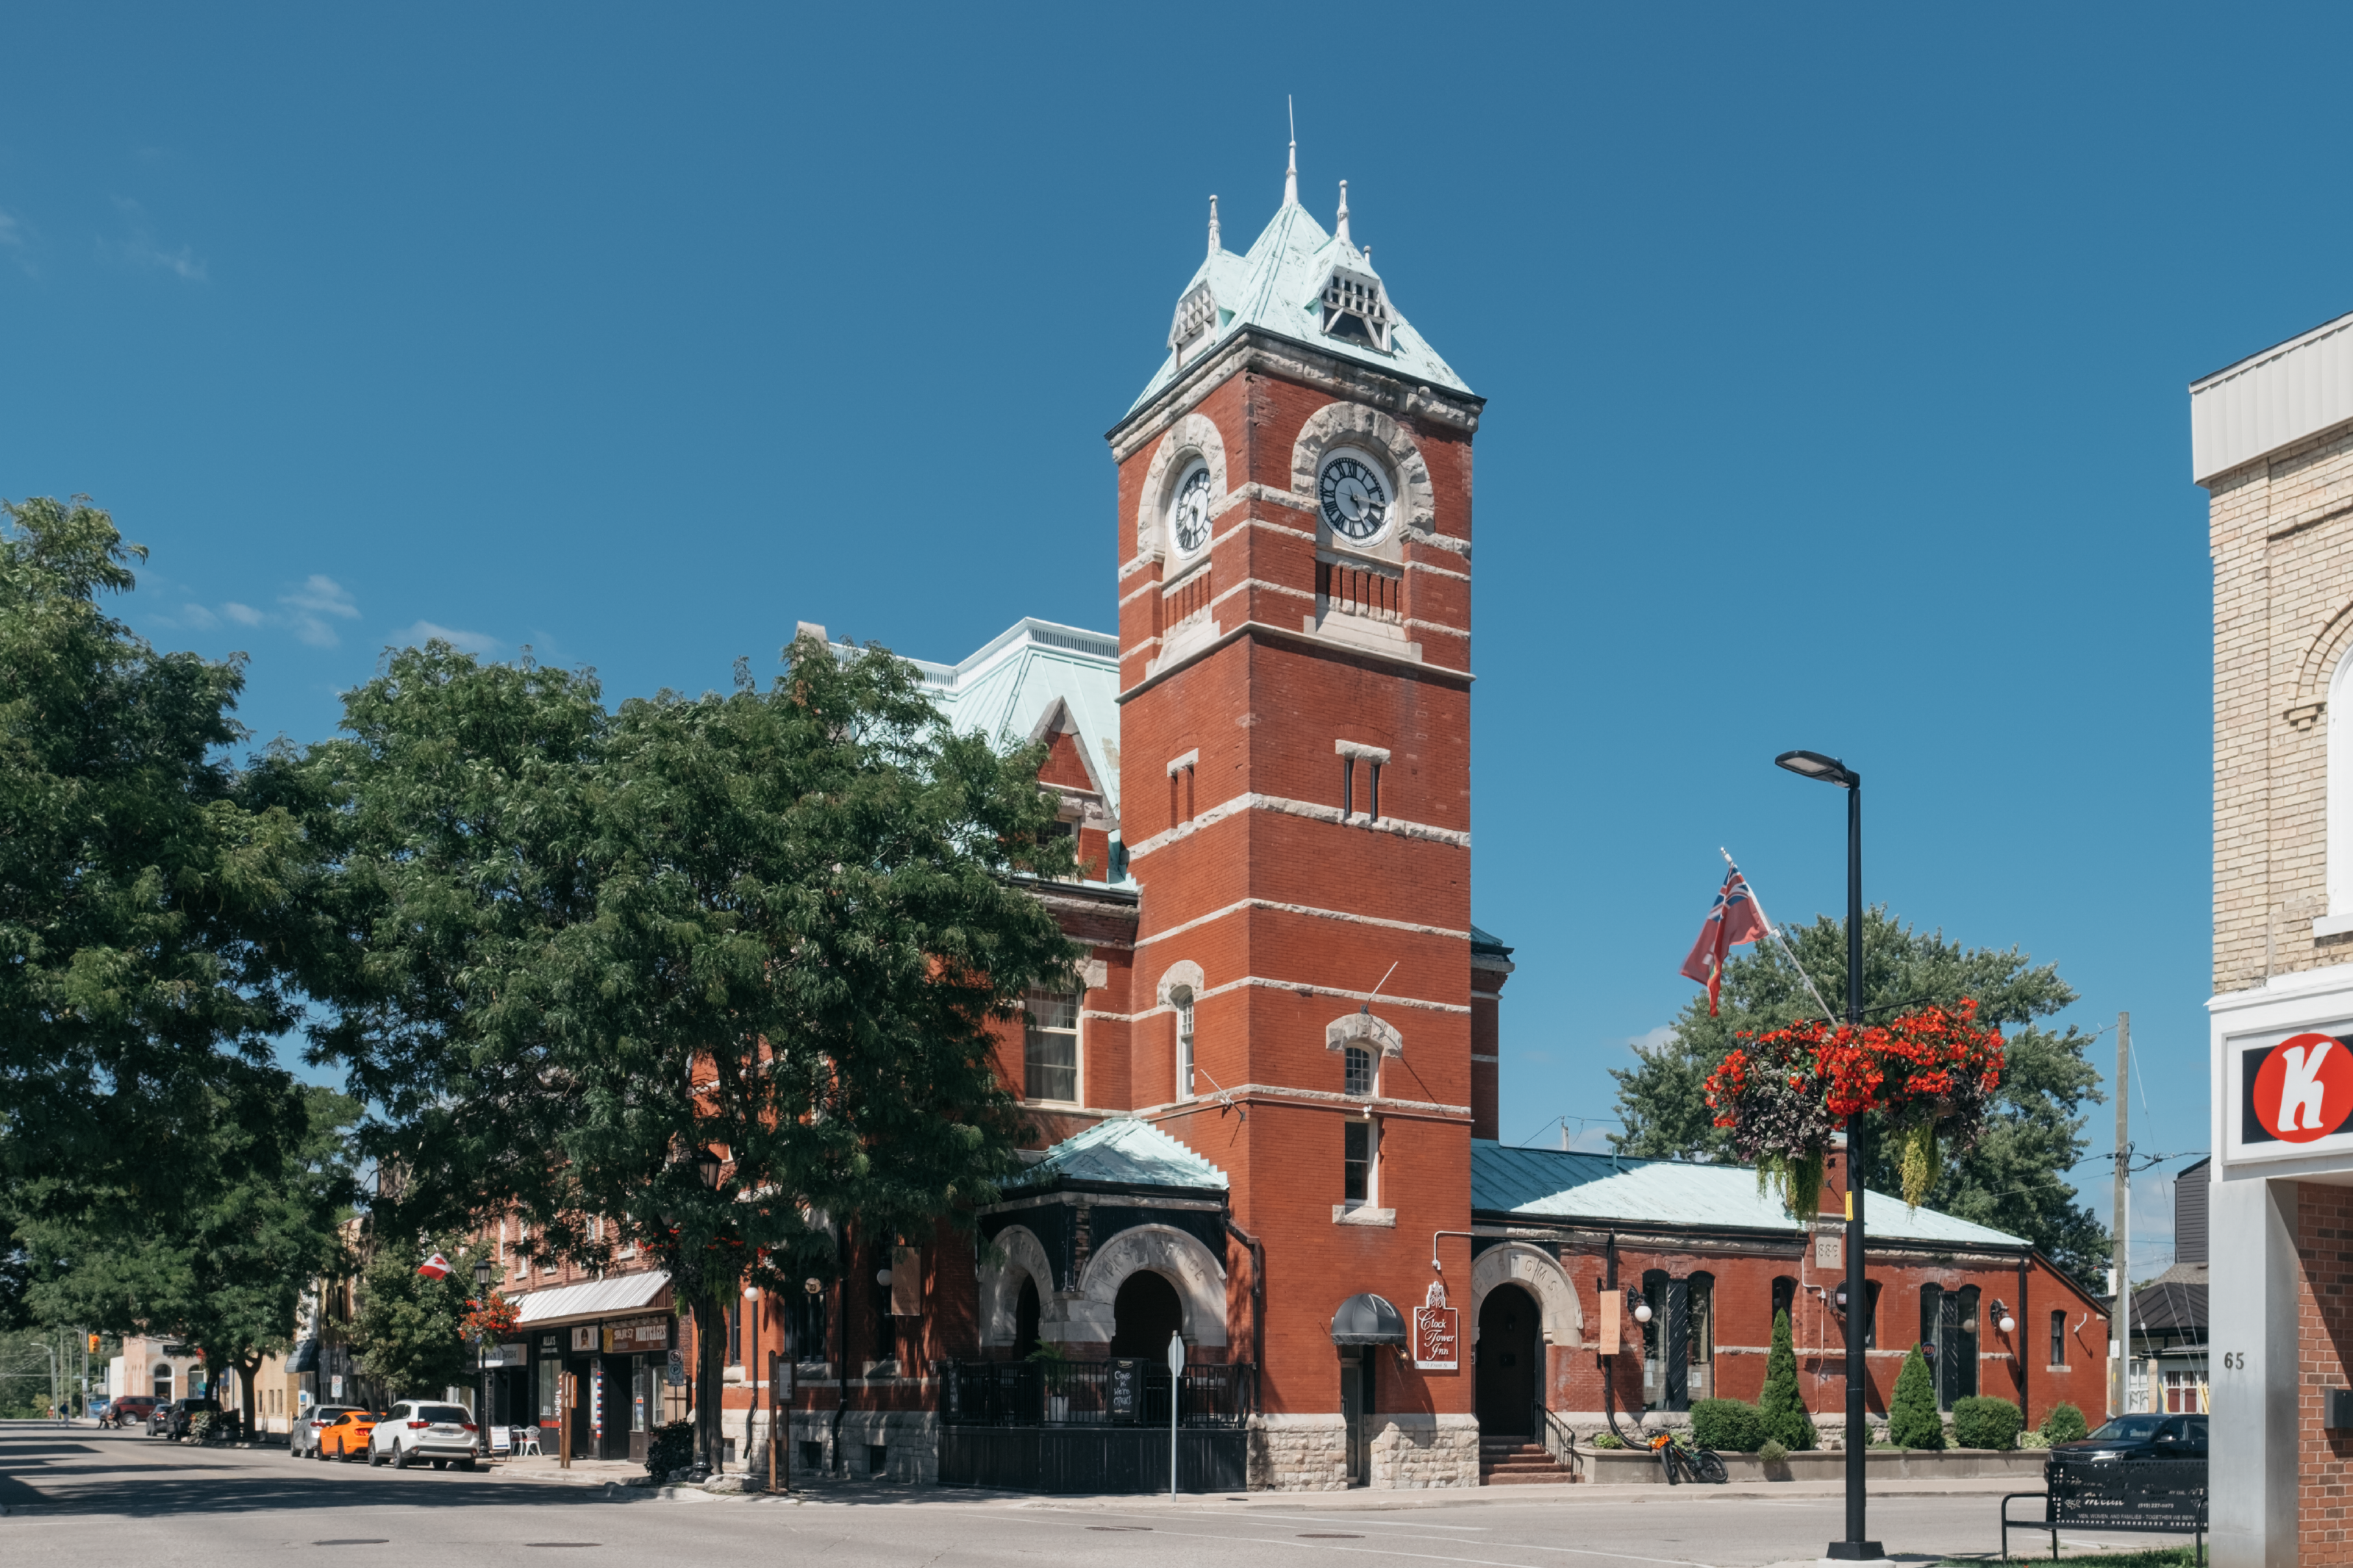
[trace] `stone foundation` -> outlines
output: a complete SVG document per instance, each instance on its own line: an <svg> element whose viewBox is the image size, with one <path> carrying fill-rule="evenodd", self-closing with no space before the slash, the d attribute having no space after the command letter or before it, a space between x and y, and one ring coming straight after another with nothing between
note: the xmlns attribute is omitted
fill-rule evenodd
<svg viewBox="0 0 2353 1568"><path fill-rule="evenodd" d="M1377 1489L1419 1489L1480 1486L1480 1428L1476 1417L1469 1415L1375 1415L1376 1429L1369 1442L1369 1485Z"/></svg>
<svg viewBox="0 0 2353 1568"><path fill-rule="evenodd" d="M786 1458L796 1475L807 1474L813 1443L818 1469L829 1478L934 1485L938 1478L938 1420L935 1413L924 1411L851 1411L842 1414L839 1456L835 1451L832 1412L795 1412L790 1420L792 1448L779 1458L780 1475ZM755 1432L748 1469L765 1478L768 1460L765 1419ZM876 1448L881 1449L880 1468L874 1464Z"/></svg>
<svg viewBox="0 0 2353 1568"><path fill-rule="evenodd" d="M1248 1489L1252 1491L1333 1491L1347 1489L1345 1434L1343 1419L1336 1415L1256 1415L1249 1421Z"/></svg>

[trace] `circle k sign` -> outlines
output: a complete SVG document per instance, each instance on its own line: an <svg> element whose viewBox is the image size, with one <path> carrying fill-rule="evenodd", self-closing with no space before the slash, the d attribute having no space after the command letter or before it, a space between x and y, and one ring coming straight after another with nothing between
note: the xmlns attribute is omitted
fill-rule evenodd
<svg viewBox="0 0 2353 1568"><path fill-rule="evenodd" d="M2295 1034L2272 1047L2248 1051L2242 1064L2242 1141L2246 1143L2278 1142L2306 1144L2345 1130L2353 1117L2353 1047L2341 1038L2316 1032Z"/></svg>

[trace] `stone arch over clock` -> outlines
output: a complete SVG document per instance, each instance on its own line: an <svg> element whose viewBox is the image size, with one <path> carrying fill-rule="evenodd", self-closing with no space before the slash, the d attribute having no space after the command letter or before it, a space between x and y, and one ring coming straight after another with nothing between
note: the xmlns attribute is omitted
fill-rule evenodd
<svg viewBox="0 0 2353 1568"><path fill-rule="evenodd" d="M1208 539L1194 543L1189 536L1182 548L1176 536L1175 512L1183 499L1188 517L1197 500L1204 509L1201 521L1205 526L1229 498L1227 458L1221 435L1213 420L1197 411L1181 416L1162 437L1148 466L1137 504L1135 537L1137 557L1181 564L1186 571L1208 558Z"/></svg>
<svg viewBox="0 0 2353 1568"><path fill-rule="evenodd" d="M1308 416L1293 445L1292 489L1314 509L1319 550L1402 564L1405 543L1435 531L1435 495L1428 467L1411 434L1396 419L1361 404L1335 402ZM1340 500L1352 489L1371 500L1383 512L1376 528L1357 534L1366 502L1360 498L1352 508Z"/></svg>

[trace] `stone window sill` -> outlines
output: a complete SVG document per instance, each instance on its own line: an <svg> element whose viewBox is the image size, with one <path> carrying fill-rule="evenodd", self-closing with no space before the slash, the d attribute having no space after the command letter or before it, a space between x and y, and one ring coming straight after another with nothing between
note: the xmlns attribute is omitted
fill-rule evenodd
<svg viewBox="0 0 2353 1568"><path fill-rule="evenodd" d="M1393 1228L1397 1223L1396 1211L1392 1208L1377 1208L1362 1205L1353 1206L1344 1204L1335 1204L1333 1208L1333 1220L1335 1224Z"/></svg>

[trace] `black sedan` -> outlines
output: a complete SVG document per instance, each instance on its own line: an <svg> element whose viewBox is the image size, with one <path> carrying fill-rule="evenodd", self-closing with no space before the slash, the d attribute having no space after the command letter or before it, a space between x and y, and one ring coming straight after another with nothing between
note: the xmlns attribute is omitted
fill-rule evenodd
<svg viewBox="0 0 2353 1568"><path fill-rule="evenodd" d="M2200 1415L2126 1414L2113 1418L2082 1440L2053 1446L2050 1452L2054 1458L2101 1462L2163 1459L2204 1460L2208 1458L2208 1415Z"/></svg>

